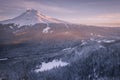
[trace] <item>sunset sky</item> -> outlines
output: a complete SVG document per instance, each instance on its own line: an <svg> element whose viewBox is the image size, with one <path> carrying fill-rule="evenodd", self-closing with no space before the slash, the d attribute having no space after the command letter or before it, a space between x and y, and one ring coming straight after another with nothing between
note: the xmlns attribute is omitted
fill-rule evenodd
<svg viewBox="0 0 120 80"><path fill-rule="evenodd" d="M120 0L0 0L0 20L4 20L15 17L19 15L25 11L26 9L30 9L30 8L38 10L46 15L50 16L63 20L74 23L82 24L95 25L113 26L115 26L120 27Z"/></svg>

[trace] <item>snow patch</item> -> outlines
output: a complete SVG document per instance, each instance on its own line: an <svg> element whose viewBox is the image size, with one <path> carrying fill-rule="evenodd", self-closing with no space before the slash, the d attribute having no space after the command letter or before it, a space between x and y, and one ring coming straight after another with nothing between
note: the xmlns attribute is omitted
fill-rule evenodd
<svg viewBox="0 0 120 80"><path fill-rule="evenodd" d="M116 40L103 40L103 42L108 43L114 42Z"/></svg>
<svg viewBox="0 0 120 80"><path fill-rule="evenodd" d="M66 48L61 51L71 50L73 48L69 47L71 48Z"/></svg>
<svg viewBox="0 0 120 80"><path fill-rule="evenodd" d="M41 68L35 69L35 72L41 72L53 69L53 68L64 67L62 66L67 66L69 64L66 62L64 62L60 60L53 60L52 62L48 62L48 63L43 62L42 65L38 66Z"/></svg>
<svg viewBox="0 0 120 80"><path fill-rule="evenodd" d="M4 58L0 59L0 61L4 61L9 59L7 58Z"/></svg>
<svg viewBox="0 0 120 80"><path fill-rule="evenodd" d="M97 40L98 43L103 43L101 42L107 43L111 43L116 41L114 40Z"/></svg>
<svg viewBox="0 0 120 80"><path fill-rule="evenodd" d="M83 40L80 42L82 42L81 45L82 46L87 44L87 42Z"/></svg>
<svg viewBox="0 0 120 80"><path fill-rule="evenodd" d="M106 48L104 46L100 45L99 48Z"/></svg>
<svg viewBox="0 0 120 80"><path fill-rule="evenodd" d="M96 36L100 37L104 37L105 36L99 35Z"/></svg>
<svg viewBox="0 0 120 80"><path fill-rule="evenodd" d="M49 27L45 27L47 28L44 28L42 32L44 33L48 33L51 28Z"/></svg>
<svg viewBox="0 0 120 80"><path fill-rule="evenodd" d="M14 29L13 26L8 26L12 29Z"/></svg>
<svg viewBox="0 0 120 80"><path fill-rule="evenodd" d="M89 34L93 36L95 34L91 33Z"/></svg>
<svg viewBox="0 0 120 80"><path fill-rule="evenodd" d="M95 39L94 38L90 38L91 41L95 41Z"/></svg>

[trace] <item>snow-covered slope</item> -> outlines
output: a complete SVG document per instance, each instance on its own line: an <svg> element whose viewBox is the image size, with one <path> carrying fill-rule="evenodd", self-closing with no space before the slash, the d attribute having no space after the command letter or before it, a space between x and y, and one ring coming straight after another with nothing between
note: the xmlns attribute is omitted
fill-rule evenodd
<svg viewBox="0 0 120 80"><path fill-rule="evenodd" d="M32 9L28 10L20 15L21 16L15 17L15 18L3 21L0 22L0 23L5 24L13 23L21 26L26 25L33 25L37 23L47 23L45 24L52 23L64 23L65 25L65 22L61 20L56 19L42 14L36 10Z"/></svg>

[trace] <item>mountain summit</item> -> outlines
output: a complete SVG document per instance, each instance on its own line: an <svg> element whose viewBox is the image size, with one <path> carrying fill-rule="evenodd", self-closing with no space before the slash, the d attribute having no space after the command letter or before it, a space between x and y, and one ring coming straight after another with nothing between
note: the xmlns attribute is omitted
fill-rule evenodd
<svg viewBox="0 0 120 80"><path fill-rule="evenodd" d="M66 23L64 21L53 18L45 15L34 9L30 9L28 10L27 10L23 13L17 17L16 17L12 19L1 21L0 23L4 24L8 24L13 23L21 26L26 25L33 25L37 23L47 23L45 24L52 23Z"/></svg>

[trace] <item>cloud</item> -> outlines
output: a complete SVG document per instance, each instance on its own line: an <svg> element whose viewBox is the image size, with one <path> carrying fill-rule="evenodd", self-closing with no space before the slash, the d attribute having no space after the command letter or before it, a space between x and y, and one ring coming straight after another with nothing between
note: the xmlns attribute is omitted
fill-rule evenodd
<svg viewBox="0 0 120 80"><path fill-rule="evenodd" d="M30 2L26 2L24 3L24 7L26 7L35 8L41 10L45 10L49 12L62 13L73 13L75 11L73 10L69 10L69 9L58 6L45 4L46 3L40 3L32 1L28 1Z"/></svg>
<svg viewBox="0 0 120 80"><path fill-rule="evenodd" d="M112 14L106 14L95 17L97 18L101 18L99 19L103 18L101 19L113 20L120 20L120 13L114 13Z"/></svg>
<svg viewBox="0 0 120 80"><path fill-rule="evenodd" d="M93 16L93 18L89 18L89 21L91 19L92 21L90 22L96 25L100 25L109 26L120 26L120 13L112 13L114 14L110 13L112 14L106 14L95 16Z"/></svg>
<svg viewBox="0 0 120 80"><path fill-rule="evenodd" d="M86 16L80 17L72 18L74 17L65 19L68 21L70 20L72 22L82 24L92 25L103 26L109 26L109 27L113 26L117 27L115 26L119 27L118 26L120 27L120 13L113 13L109 14L104 14L92 16L88 16L84 17Z"/></svg>
<svg viewBox="0 0 120 80"><path fill-rule="evenodd" d="M62 7L60 6L53 5L47 4L43 2L38 2L34 0L35 1L31 0L14 0L10 1L12 0L8 0L6 1L2 1L2 3L0 3L1 6L2 4L1 8L2 10L6 10L10 9L8 10L13 9L22 9L33 8L41 10L45 10L53 12L56 12L59 13L57 12L62 13L72 13L73 11ZM6 5L3 5L4 4Z"/></svg>

